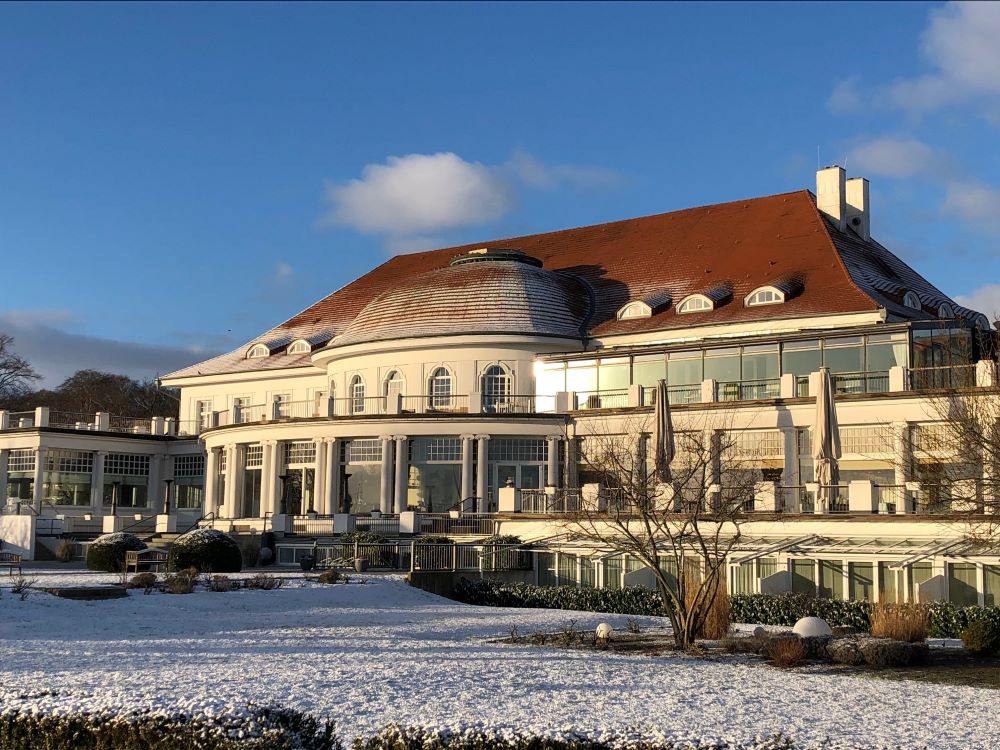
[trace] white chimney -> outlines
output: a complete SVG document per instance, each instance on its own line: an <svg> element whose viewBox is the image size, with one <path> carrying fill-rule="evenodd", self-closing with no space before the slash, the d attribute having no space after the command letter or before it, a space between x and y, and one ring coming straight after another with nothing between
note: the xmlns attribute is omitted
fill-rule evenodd
<svg viewBox="0 0 1000 750"><path fill-rule="evenodd" d="M842 232L846 226L846 190L845 186L846 174L842 167L834 165L817 171L816 176L817 187L816 192L818 209L829 217Z"/></svg>
<svg viewBox="0 0 1000 750"><path fill-rule="evenodd" d="M870 217L869 184L868 180L863 178L854 178L846 181L846 208L847 224L861 239L866 241L870 239Z"/></svg>

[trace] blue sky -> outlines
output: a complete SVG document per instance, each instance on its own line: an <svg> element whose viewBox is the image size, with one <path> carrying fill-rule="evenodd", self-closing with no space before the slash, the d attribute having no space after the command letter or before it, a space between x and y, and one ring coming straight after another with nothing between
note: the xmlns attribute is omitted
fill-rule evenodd
<svg viewBox="0 0 1000 750"><path fill-rule="evenodd" d="M989 314L1000 309L1000 277L1000 4L498 4L244 5L226 4L0 5L0 324L52 382L83 365L149 376L243 343L397 252L592 223L813 186L816 165L847 161L848 172L871 178L874 233L942 288Z"/></svg>

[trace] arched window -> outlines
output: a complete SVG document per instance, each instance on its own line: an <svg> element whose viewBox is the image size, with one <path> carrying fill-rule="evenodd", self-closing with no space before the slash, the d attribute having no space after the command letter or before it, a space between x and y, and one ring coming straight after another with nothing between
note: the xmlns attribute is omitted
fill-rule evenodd
<svg viewBox="0 0 1000 750"><path fill-rule="evenodd" d="M652 311L650 305L642 301L633 301L620 308L617 315L619 320L627 320L651 317Z"/></svg>
<svg viewBox="0 0 1000 750"><path fill-rule="evenodd" d="M387 400L396 396L403 394L405 389L405 382L401 374L398 370L393 370L386 376L383 387L383 394Z"/></svg>
<svg viewBox="0 0 1000 750"><path fill-rule="evenodd" d="M292 343L287 350L287 354L300 354L309 353L311 350L311 346L309 342L303 339L301 339Z"/></svg>
<svg viewBox="0 0 1000 750"><path fill-rule="evenodd" d="M263 344L256 344L250 348L246 355L248 359L265 358L269 356L270 352L267 346Z"/></svg>
<svg viewBox="0 0 1000 750"><path fill-rule="evenodd" d="M693 313L711 310L714 309L714 303L710 298L702 294L695 294L689 296L680 302L677 309L678 314Z"/></svg>
<svg viewBox="0 0 1000 750"><path fill-rule="evenodd" d="M783 292L776 288L771 286L767 286L756 289L745 298L744 303L746 307L776 304L780 304L785 302L785 297Z"/></svg>
<svg viewBox="0 0 1000 750"><path fill-rule="evenodd" d="M449 371L443 367L439 367L433 371L430 378L428 390L431 408L448 408L452 406L452 377Z"/></svg>
<svg viewBox="0 0 1000 750"><path fill-rule="evenodd" d="M511 395L512 385L512 379L507 369L500 365L492 365L484 371L481 381L481 388L484 411L495 411L502 410L507 404Z"/></svg>
<svg viewBox="0 0 1000 750"><path fill-rule="evenodd" d="M349 387L351 403L351 413L357 414L365 412L365 385L363 380L360 375L355 375L352 379Z"/></svg>
<svg viewBox="0 0 1000 750"><path fill-rule="evenodd" d="M904 296L903 305L909 308L921 311L922 307L919 297L915 292L909 291Z"/></svg>
<svg viewBox="0 0 1000 750"><path fill-rule="evenodd" d="M954 311L951 305L946 302L941 304L938 309L938 318L943 319L951 319L955 317Z"/></svg>

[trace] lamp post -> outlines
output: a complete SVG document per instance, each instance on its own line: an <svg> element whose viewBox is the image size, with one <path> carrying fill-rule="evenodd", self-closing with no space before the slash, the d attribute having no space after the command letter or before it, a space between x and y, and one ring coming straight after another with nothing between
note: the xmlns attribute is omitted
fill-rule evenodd
<svg viewBox="0 0 1000 750"><path fill-rule="evenodd" d="M172 479L165 479L166 490L163 508L163 512L166 516L170 514L171 497L171 486L174 480Z"/></svg>

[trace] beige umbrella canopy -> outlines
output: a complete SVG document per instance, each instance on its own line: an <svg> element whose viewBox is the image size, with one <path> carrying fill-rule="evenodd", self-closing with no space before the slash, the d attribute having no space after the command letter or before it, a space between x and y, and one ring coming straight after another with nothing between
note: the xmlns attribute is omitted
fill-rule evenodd
<svg viewBox="0 0 1000 750"><path fill-rule="evenodd" d="M656 477L658 481L665 483L671 480L670 464L675 454L674 434L672 425L667 385L665 380L661 379L657 384L654 402L654 441L653 445Z"/></svg>
<svg viewBox="0 0 1000 750"><path fill-rule="evenodd" d="M839 484L839 472L838 461L841 456L841 445L832 384L829 369L823 366L820 370L820 379L819 390L816 396L816 413L812 437L812 456L814 460L814 473L815 481L819 486L817 501L824 508L828 508L832 497L831 487Z"/></svg>

